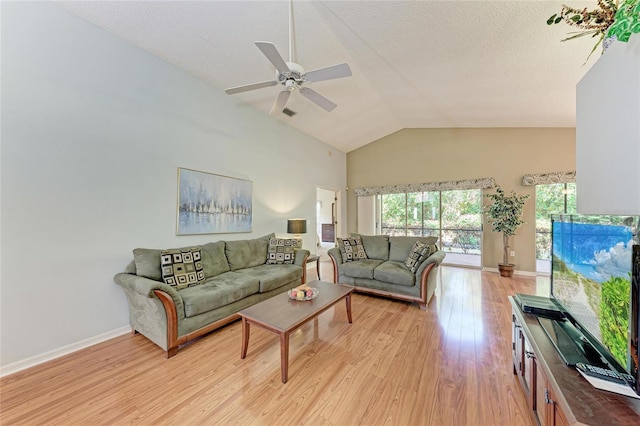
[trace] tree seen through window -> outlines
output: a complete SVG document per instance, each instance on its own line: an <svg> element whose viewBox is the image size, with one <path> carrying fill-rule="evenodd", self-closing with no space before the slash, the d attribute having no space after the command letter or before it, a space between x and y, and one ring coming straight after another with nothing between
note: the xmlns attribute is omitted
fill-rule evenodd
<svg viewBox="0 0 640 426"><path fill-rule="evenodd" d="M380 196L381 214L381 224L380 229L382 234L396 236L406 235L411 236L437 236L439 240L438 244L444 251L468 254L480 254L481 250L482 218L482 190L461 190L387 194Z"/></svg>

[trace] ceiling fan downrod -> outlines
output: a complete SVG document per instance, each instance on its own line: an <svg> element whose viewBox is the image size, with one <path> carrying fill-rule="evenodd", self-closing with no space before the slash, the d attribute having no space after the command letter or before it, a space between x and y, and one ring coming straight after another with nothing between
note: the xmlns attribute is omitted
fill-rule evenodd
<svg viewBox="0 0 640 426"><path fill-rule="evenodd" d="M290 0L289 3L289 62L291 63L295 62L293 60L293 0Z"/></svg>

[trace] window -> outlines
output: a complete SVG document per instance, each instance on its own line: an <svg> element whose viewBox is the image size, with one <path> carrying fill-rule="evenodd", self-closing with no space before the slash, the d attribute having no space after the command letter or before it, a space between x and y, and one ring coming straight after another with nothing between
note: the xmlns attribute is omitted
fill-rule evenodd
<svg viewBox="0 0 640 426"><path fill-rule="evenodd" d="M379 195L380 211L380 234L396 236L438 236L440 248L451 254L447 259L447 263L475 266L481 266L482 215L482 189L468 190L436 191L392 194Z"/></svg>
<svg viewBox="0 0 640 426"><path fill-rule="evenodd" d="M407 202L405 193L400 194L390 194L382 195L381 204L381 233L385 235L406 235Z"/></svg>
<svg viewBox="0 0 640 426"><path fill-rule="evenodd" d="M441 230L443 235L441 240L448 244L447 251L454 253L472 254L481 255L482 217L482 194L481 190L456 190L450 191L442 192L442 225Z"/></svg>
<svg viewBox="0 0 640 426"><path fill-rule="evenodd" d="M536 185L536 249L537 271L542 272L550 272L551 244L551 214L576 214L576 188L575 183L560 183L558 184Z"/></svg>

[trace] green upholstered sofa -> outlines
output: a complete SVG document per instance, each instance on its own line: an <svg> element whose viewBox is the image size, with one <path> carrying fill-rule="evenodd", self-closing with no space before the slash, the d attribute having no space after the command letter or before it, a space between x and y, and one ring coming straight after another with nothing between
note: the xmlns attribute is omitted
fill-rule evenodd
<svg viewBox="0 0 640 426"><path fill-rule="evenodd" d="M437 285L439 273L439 267L445 256L444 252L435 248L435 252L421 261L417 266L417 271L413 272L404 264L416 241L434 245L437 240L433 237L397 237L382 235L370 236L360 235L368 259L344 262L341 250L337 247L330 249L328 253L332 261L334 273L334 282L353 286L357 292L366 293L417 303L421 309L426 309Z"/></svg>
<svg viewBox="0 0 640 426"><path fill-rule="evenodd" d="M114 281L123 288L129 304L130 323L133 333L139 332L163 349L166 359L176 354L180 345L238 319L237 312L247 307L306 282L306 259L309 255L309 250L299 249L295 251L295 260L293 264L266 264L269 241L274 234L251 240L219 241L193 247L200 248L204 282L195 286L178 289L163 282L160 259L161 249L134 249L134 258L123 273L115 274Z"/></svg>

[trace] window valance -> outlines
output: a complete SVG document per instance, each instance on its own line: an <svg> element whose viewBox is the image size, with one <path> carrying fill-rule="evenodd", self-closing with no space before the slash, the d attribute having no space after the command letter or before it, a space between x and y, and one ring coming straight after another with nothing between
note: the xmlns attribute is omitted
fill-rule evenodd
<svg viewBox="0 0 640 426"><path fill-rule="evenodd" d="M482 178L480 179L475 179L455 181L435 182L415 184L404 184L383 186L356 188L355 191L356 196L367 196L387 194L422 192L456 190L479 189L485 189L492 188L496 186L494 178Z"/></svg>
<svg viewBox="0 0 640 426"><path fill-rule="evenodd" d="M523 177L522 184L524 186L529 186L543 184L571 183L575 182L576 171L565 171L563 172L556 172L540 174L528 174Z"/></svg>

